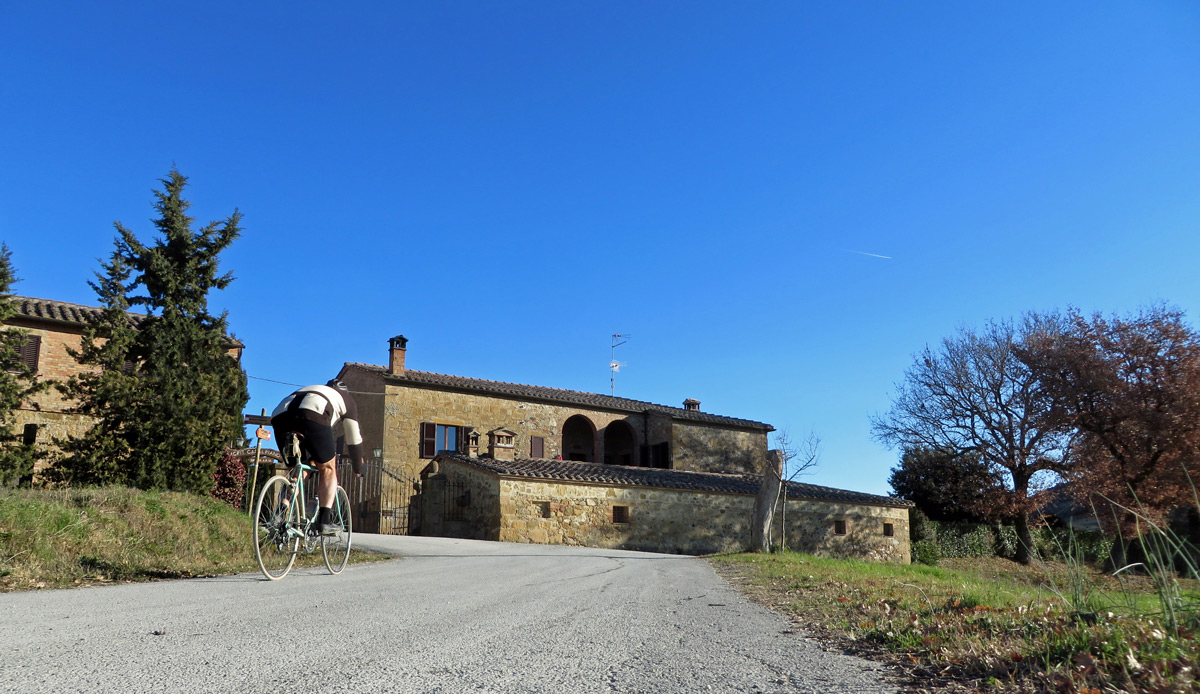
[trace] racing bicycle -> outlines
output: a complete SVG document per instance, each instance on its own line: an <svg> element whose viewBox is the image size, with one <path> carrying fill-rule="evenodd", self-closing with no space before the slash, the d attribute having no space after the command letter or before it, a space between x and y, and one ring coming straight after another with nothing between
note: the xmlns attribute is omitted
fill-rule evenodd
<svg viewBox="0 0 1200 694"><path fill-rule="evenodd" d="M335 535L322 535L317 532L316 493L306 494L305 481L316 469L303 461L299 435L289 432L281 442L280 452L288 466L288 474L275 474L263 486L254 507L254 545L256 558L263 574L269 580L280 580L289 572L300 552L311 554L320 548L326 566L332 574L340 574L347 565L352 541L352 521L348 493L339 485L336 490L330 518L340 527Z"/></svg>

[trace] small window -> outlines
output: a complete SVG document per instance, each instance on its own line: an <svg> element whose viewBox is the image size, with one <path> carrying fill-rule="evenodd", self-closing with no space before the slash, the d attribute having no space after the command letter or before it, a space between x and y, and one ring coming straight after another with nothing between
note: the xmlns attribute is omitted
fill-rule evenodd
<svg viewBox="0 0 1200 694"><path fill-rule="evenodd" d="M630 507L626 506L613 506L613 524L628 524L630 521Z"/></svg>
<svg viewBox="0 0 1200 694"><path fill-rule="evenodd" d="M551 505L549 501L544 501L540 502L535 502L535 505L541 518L547 519L551 518Z"/></svg>
<svg viewBox="0 0 1200 694"><path fill-rule="evenodd" d="M894 525L891 523L883 523L883 532L884 536L889 537L894 537Z"/></svg>
<svg viewBox="0 0 1200 694"><path fill-rule="evenodd" d="M536 459L540 459L545 457L544 448L544 438L539 436L532 436L530 443L530 457Z"/></svg>
<svg viewBox="0 0 1200 694"><path fill-rule="evenodd" d="M25 424L23 430L23 435L22 440L24 445L28 446L33 445L36 441L39 428L39 424Z"/></svg>
<svg viewBox="0 0 1200 694"><path fill-rule="evenodd" d="M25 342L19 349L18 359L20 364L33 373L37 373L40 350L41 337L37 335L27 335ZM17 371L20 370L18 366Z"/></svg>
<svg viewBox="0 0 1200 694"><path fill-rule="evenodd" d="M845 535L847 532L846 520L835 520L833 524L834 530L834 535Z"/></svg>

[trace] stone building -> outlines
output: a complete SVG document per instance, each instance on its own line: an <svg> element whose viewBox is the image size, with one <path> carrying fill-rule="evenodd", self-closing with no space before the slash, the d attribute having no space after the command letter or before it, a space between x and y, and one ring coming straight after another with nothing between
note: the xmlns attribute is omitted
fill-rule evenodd
<svg viewBox="0 0 1200 694"><path fill-rule="evenodd" d="M67 350L80 350L83 331L89 321L100 316L100 308L52 300L19 296L10 296L17 310L16 314L6 325L22 329L28 335L21 355L40 380L63 381L81 372L84 367L78 364ZM70 438L86 432L93 424L90 418L70 412L70 404L56 389L50 388L39 393L20 405L15 416L16 428L26 442L48 444L56 438ZM228 351L240 360L243 346L239 341L229 338ZM135 326L144 316L140 314L129 313L130 322Z"/></svg>
<svg viewBox="0 0 1200 694"><path fill-rule="evenodd" d="M698 471L756 471L767 450L768 424L701 412L698 401L689 399L682 408L578 391L515 384L417 371L406 368L407 340L402 336L390 339L388 366L346 363L338 375L356 394L365 449L381 448L383 460L414 477L438 454L447 450L473 456L482 455L569 460L627 466Z"/></svg>
<svg viewBox="0 0 1200 694"><path fill-rule="evenodd" d="M377 449L384 464L396 472L390 483L400 494L382 492L377 505L363 510L383 517L407 514L406 532L508 541L553 543L697 553L742 549L749 544L751 511L767 452L769 424L702 412L698 401L688 398L680 408L598 394L429 373L406 368L407 338L391 338L387 366L347 362L338 375L355 393L366 450ZM789 487L789 546L819 553L860 556L890 561L909 561L907 501L793 483ZM420 492L406 509L396 507L410 502L404 491L415 483Z"/></svg>
<svg viewBox="0 0 1200 694"><path fill-rule="evenodd" d="M422 474L422 534L502 541L573 545L692 554L741 551L750 545L752 510L762 479L760 475L652 469L554 460L471 459L461 454L440 454ZM900 563L910 563L909 516L910 501L791 482L786 484L787 502L779 504L773 523L776 542L784 540L781 531L786 525L786 543L790 549L822 556L849 557Z"/></svg>

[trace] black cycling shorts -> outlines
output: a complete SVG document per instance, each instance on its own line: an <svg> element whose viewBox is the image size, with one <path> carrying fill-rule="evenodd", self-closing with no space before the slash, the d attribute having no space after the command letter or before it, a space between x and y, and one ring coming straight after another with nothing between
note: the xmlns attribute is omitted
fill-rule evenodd
<svg viewBox="0 0 1200 694"><path fill-rule="evenodd" d="M334 459L336 452L334 432L331 426L306 419L297 412L283 412L272 419L271 423L278 445L283 445L284 434L288 432L297 432L303 436L301 443L302 453L308 462L324 463Z"/></svg>

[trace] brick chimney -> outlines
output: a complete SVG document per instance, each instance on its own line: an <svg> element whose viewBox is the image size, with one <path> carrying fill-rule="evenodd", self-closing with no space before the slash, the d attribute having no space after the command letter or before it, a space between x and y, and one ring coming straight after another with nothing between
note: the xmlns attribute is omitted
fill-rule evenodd
<svg viewBox="0 0 1200 694"><path fill-rule="evenodd" d="M700 407L700 401L696 400L697 399L687 398L683 403L685 410L692 411L699 411Z"/></svg>
<svg viewBox="0 0 1200 694"><path fill-rule="evenodd" d="M389 339L389 362L388 373L393 374L402 375L405 371L405 363L406 347L408 340L402 335L398 335Z"/></svg>

